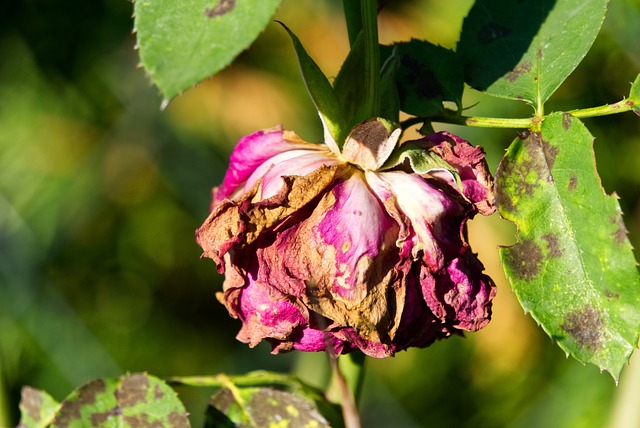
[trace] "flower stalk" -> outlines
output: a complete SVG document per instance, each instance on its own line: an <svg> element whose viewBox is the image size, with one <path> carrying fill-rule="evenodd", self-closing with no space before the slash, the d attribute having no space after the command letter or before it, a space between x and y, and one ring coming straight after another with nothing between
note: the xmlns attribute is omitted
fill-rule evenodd
<svg viewBox="0 0 640 428"><path fill-rule="evenodd" d="M326 396L332 401L339 403L342 409L343 419L346 428L360 428L361 424L359 412L357 407L363 378L363 367L365 355L358 352L341 356L329 355L330 361L333 374L331 383L327 389Z"/></svg>
<svg viewBox="0 0 640 428"><path fill-rule="evenodd" d="M367 118L374 118L379 116L380 110L380 60L377 21L377 0L361 0L361 8L364 42L364 56L365 62L364 77L367 89L365 93L364 105Z"/></svg>

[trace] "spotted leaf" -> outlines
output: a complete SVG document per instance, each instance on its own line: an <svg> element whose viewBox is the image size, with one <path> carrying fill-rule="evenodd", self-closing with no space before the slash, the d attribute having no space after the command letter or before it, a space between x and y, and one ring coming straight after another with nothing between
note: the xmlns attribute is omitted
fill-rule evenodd
<svg viewBox="0 0 640 428"><path fill-rule="evenodd" d="M640 281L636 264L616 196L604 194L594 163L593 138L582 123L568 114L555 113L545 118L540 132L523 133L512 143L498 169L496 178L499 207L503 217L516 223L518 230L518 242L512 247L502 248L500 252L505 271L522 306L565 351L581 361L592 363L609 372L615 379L637 345L640 328Z"/></svg>
<svg viewBox="0 0 640 428"><path fill-rule="evenodd" d="M207 411L206 428L223 427L297 427L322 428L330 426L328 421L320 413L312 401L292 393L271 388L263 387L239 388L232 387L221 389L212 397Z"/></svg>
<svg viewBox="0 0 640 428"><path fill-rule="evenodd" d="M21 395L21 400L19 405L21 416L19 428L43 428L49 426L59 405L49 394L44 391L39 390L29 387L23 387Z"/></svg>
<svg viewBox="0 0 640 428"><path fill-rule="evenodd" d="M465 20L457 50L464 67L466 82L475 88L495 96L523 100L537 107L542 105L571 73L586 55L599 32L606 13L608 0L560 0L556 1L536 0L506 2L502 1L477 0Z"/></svg>
<svg viewBox="0 0 640 428"><path fill-rule="evenodd" d="M125 427L162 426L176 428L188 428L189 424L184 407L173 390L162 381L152 376L140 373L135 373L118 379L110 378L102 378L89 382L70 394L60 405L50 426L54 428L78 428L90 426L97 427Z"/></svg>

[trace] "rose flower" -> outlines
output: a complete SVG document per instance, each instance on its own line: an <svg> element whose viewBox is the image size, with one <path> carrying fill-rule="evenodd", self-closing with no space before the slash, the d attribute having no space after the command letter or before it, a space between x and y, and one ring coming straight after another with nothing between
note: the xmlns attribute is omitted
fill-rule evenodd
<svg viewBox="0 0 640 428"><path fill-rule="evenodd" d="M494 211L492 183L482 149L444 131L398 145L400 131L379 118L355 126L341 149L330 137L325 144L311 144L280 128L258 132L241 139L231 155L230 165L222 184L214 189L210 215L196 233L197 242L225 276L223 291L216 294L232 316L243 322L237 339L253 346L266 339L275 353L293 349L341 354L357 350L374 357L385 357L410 347L424 347L451 334L479 330L489 322L495 286L465 240L465 222L477 213L488 215Z"/></svg>

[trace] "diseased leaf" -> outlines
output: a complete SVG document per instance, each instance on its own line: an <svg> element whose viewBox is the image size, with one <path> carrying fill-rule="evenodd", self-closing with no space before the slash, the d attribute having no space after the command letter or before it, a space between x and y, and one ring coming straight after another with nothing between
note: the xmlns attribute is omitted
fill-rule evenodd
<svg viewBox="0 0 640 428"><path fill-rule="evenodd" d="M389 46L381 46L381 60L382 64L393 54L398 57L398 68L396 72L396 80L400 101L401 110L411 115L424 116L440 113L443 109L443 101L452 101L460 108L464 86L464 76L462 66L455 52L422 40L412 40L408 42L396 43Z"/></svg>
<svg viewBox="0 0 640 428"><path fill-rule="evenodd" d="M518 230L518 241L514 246L500 249L500 254L506 274L522 306L566 352L582 362L588 362L610 372L616 380L637 344L640 327L640 279L617 199L604 193L594 165L593 138L582 123L568 114L555 113L545 118L540 133L534 132L523 134L513 142L499 166L496 176L496 188L501 216L516 223Z"/></svg>
<svg viewBox="0 0 640 428"><path fill-rule="evenodd" d="M19 405L21 417L18 428L43 428L49 426L59 405L49 394L44 391L29 387L23 387L21 395L21 400Z"/></svg>
<svg viewBox="0 0 640 428"><path fill-rule="evenodd" d="M312 402L298 395L271 388L261 388L252 387L248 388L221 389L212 397L207 412L207 419L206 428L231 427L237 426L248 427L308 427L321 428L330 426L326 419L322 416Z"/></svg>
<svg viewBox="0 0 640 428"><path fill-rule="evenodd" d="M82 386L67 397L62 403L51 426L55 428L78 428L90 426L99 427L126 427L155 426L189 427L186 411L174 391L162 381L155 377L140 373L136 373L116 379L110 378L97 379Z"/></svg>
<svg viewBox="0 0 640 428"><path fill-rule="evenodd" d="M281 0L213 0L209 1L191 0L177 2L170 0L136 0L134 10L135 18L134 29L136 33L141 62L153 81L161 90L167 101L202 80L216 73L231 63L233 59L251 44L264 29L275 12Z"/></svg>
<svg viewBox="0 0 640 428"><path fill-rule="evenodd" d="M600 29L606 13L608 0L544 0L510 1L477 0L465 20L457 50L464 66L466 82L474 88L499 97L523 100L536 107L545 103L582 60L590 48Z"/></svg>

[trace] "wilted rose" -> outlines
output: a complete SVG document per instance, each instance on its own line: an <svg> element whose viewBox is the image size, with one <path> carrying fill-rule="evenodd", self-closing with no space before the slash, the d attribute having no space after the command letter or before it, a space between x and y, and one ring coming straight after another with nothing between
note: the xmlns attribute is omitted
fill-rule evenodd
<svg viewBox="0 0 640 428"><path fill-rule="evenodd" d="M381 120L370 120L355 127L340 150L334 141L314 145L281 128L258 132L241 139L234 151L223 183L213 190L212 212L196 233L197 242L225 276L223 292L216 294L232 316L243 321L237 338L253 347L264 339L271 343L274 353L293 349L341 354L358 349L370 356L381 357L412 347L424 347L436 340L465 330L475 331L488 324L495 287L465 240L465 222L479 212L488 216L495 210L490 176L482 149L444 131L398 146L399 131Z"/></svg>

